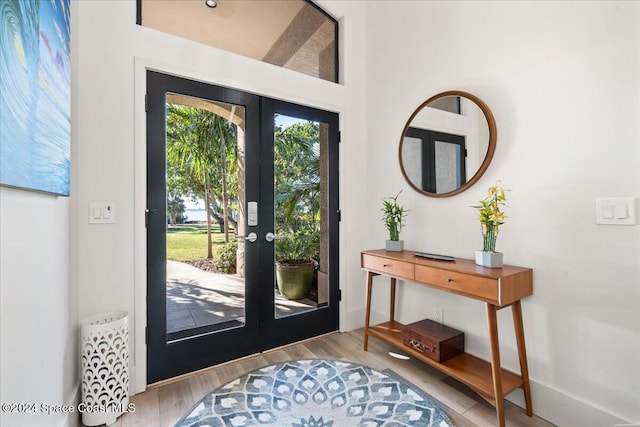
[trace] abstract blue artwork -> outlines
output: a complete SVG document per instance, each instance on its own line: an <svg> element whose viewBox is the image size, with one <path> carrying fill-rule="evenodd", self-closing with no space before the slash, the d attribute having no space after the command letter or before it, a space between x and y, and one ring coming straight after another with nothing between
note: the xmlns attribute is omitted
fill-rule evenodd
<svg viewBox="0 0 640 427"><path fill-rule="evenodd" d="M71 90L69 44L70 23L70 0L0 0L0 184L61 195L69 195L70 179Z"/></svg>

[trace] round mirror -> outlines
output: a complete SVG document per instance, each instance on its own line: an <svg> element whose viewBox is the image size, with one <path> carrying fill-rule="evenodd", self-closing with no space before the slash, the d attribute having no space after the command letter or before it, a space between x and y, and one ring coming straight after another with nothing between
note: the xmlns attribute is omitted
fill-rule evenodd
<svg viewBox="0 0 640 427"><path fill-rule="evenodd" d="M447 197L460 193L474 184L486 170L494 154L496 143L496 126L494 118L488 107L483 101L471 94L460 91L447 91L431 97L417 108L409 118L401 134L399 150L399 158L402 172L406 180L415 190L431 197Z"/></svg>

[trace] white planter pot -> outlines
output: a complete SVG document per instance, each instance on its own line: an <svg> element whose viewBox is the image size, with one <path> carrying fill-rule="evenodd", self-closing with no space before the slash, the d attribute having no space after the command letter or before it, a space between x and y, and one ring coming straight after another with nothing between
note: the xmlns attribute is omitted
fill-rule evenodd
<svg viewBox="0 0 640 427"><path fill-rule="evenodd" d="M386 240L385 243L385 249L388 251L393 251L400 252L404 250L404 241L402 240L395 241L391 240Z"/></svg>
<svg viewBox="0 0 640 427"><path fill-rule="evenodd" d="M490 268L501 268L503 265L503 253L499 252L495 252L475 251L475 261L477 265L479 265Z"/></svg>

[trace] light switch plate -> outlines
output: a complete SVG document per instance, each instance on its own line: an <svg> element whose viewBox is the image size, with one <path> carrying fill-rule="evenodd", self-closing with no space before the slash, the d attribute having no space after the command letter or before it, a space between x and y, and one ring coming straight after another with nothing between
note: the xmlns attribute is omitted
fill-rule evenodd
<svg viewBox="0 0 640 427"><path fill-rule="evenodd" d="M628 197L626 198L600 198L596 199L596 224L615 225L636 225L636 211L635 207L636 201L634 197Z"/></svg>
<svg viewBox="0 0 640 427"><path fill-rule="evenodd" d="M111 224L115 223L115 208L113 203L93 202L89 202L89 224Z"/></svg>

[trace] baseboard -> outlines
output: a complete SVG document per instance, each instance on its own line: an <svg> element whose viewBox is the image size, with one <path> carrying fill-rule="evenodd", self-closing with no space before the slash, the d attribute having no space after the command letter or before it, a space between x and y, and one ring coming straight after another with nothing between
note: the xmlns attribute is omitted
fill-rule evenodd
<svg viewBox="0 0 640 427"><path fill-rule="evenodd" d="M603 427L614 427L631 424L628 420L624 420L590 404L582 401L577 398L530 379L531 392L533 404L534 414L558 426ZM524 397L522 390L518 389L507 396L507 400L521 407L525 407Z"/></svg>
<svg viewBox="0 0 640 427"><path fill-rule="evenodd" d="M340 320L340 332L346 332L364 327L364 311L363 307L358 309L346 311L341 317Z"/></svg>
<svg viewBox="0 0 640 427"><path fill-rule="evenodd" d="M558 426L603 427L640 427L639 423L634 423L629 420L622 419L606 411L551 387L540 383L530 379L534 414ZM347 312L341 323L341 331L349 331L363 327L364 313L364 308ZM523 391L519 389L507 396L507 400L521 407L525 407ZM371 310L371 325L388 320L388 315Z"/></svg>
<svg viewBox="0 0 640 427"><path fill-rule="evenodd" d="M81 414L77 410L71 413L66 413L64 417L60 421L58 424L59 427L79 427L81 424ZM66 400L65 404L77 409L80 402L81 392L80 385L79 381L75 386L69 397Z"/></svg>

